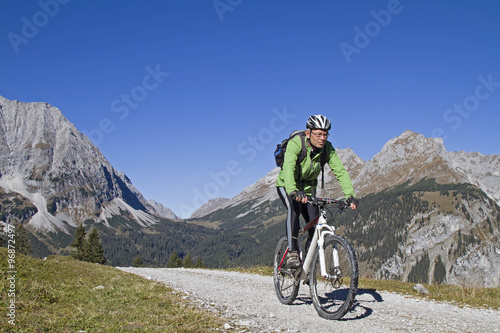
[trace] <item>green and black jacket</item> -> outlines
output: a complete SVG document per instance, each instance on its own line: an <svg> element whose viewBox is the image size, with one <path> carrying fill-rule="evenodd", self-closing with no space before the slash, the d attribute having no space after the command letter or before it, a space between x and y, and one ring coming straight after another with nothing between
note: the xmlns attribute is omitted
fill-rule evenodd
<svg viewBox="0 0 500 333"><path fill-rule="evenodd" d="M321 167L320 162L321 156L321 152L316 153L311 159L312 148L309 144L306 138L306 143L307 153L299 168L297 162L302 146L301 138L298 135L289 140L284 157L284 161L282 169L279 174L276 182L276 186L281 187L285 187L286 193L289 194L293 191L304 191L308 196L312 196L312 190L315 190L318 182L318 177L321 172ZM327 141L323 149L327 149L327 162L337 179L341 187L346 198L355 195L352 183L349 175L342 163L331 143ZM299 176L299 171L302 174Z"/></svg>

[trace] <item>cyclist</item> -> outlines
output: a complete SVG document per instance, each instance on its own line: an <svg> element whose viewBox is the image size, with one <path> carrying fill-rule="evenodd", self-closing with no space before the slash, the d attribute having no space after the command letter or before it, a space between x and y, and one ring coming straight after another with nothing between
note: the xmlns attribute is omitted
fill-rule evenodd
<svg viewBox="0 0 500 333"><path fill-rule="evenodd" d="M311 115L306 122L305 141L307 152L306 156L302 162L298 164L298 159L302 146L302 139L298 134L289 140L284 156L284 163L276 182L277 190L280 198L287 209L286 232L290 249L286 263L291 267L300 267L297 236L300 228L299 219L300 214L307 223L319 215L319 208L307 202L307 197L314 196L317 184L317 179L321 171L320 161L322 153L326 148L326 160L340 184L351 209L356 209L358 202L349 175L335 151L331 143L327 140L331 126L330 122L324 115ZM310 228L308 242L313 238L314 228Z"/></svg>

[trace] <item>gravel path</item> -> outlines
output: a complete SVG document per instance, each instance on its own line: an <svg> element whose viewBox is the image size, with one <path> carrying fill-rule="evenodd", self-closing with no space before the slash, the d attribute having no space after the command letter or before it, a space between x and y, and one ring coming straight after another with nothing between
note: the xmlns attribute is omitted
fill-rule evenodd
<svg viewBox="0 0 500 333"><path fill-rule="evenodd" d="M200 307L216 313L227 320L226 331L272 332L386 332L500 332L500 310L460 308L451 304L421 300L392 293L363 289L359 290L354 308L341 320L337 321L324 320L318 316L310 299L308 286L301 286L298 298L292 305L282 305L276 298L272 277L232 272L200 269L134 268L130 267L118 269L164 283L175 290Z"/></svg>

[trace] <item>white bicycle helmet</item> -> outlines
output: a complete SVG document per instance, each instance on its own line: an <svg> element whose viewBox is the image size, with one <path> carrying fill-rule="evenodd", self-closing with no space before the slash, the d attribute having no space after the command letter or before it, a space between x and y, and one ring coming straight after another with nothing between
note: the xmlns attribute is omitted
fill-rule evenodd
<svg viewBox="0 0 500 333"><path fill-rule="evenodd" d="M317 129L330 130L331 128L331 124L329 120L324 116L320 114L321 115L313 115L308 118L306 126L307 129Z"/></svg>

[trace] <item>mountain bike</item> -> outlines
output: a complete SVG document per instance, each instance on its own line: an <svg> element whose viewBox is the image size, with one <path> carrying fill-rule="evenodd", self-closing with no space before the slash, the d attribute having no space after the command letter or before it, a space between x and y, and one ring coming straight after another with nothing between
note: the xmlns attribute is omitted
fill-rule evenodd
<svg viewBox="0 0 500 333"><path fill-rule="evenodd" d="M335 234L335 227L327 223L326 205L329 204L342 210L350 207L345 201L326 198L308 198L309 203L318 205L320 211L319 216L305 225L299 232L299 239L305 232L314 227L315 231L312 239L306 246L305 257L299 240L299 251L301 260L301 266L297 268L287 267L287 255L289 251L288 241L286 235L280 239L276 248L274 258L273 275L275 290L278 298L281 303L289 305L293 303L297 297L301 281L309 286L313 304L320 317L331 320L341 319L353 305L357 291L358 281L358 264L354 249L344 237Z"/></svg>

